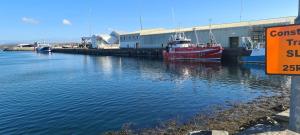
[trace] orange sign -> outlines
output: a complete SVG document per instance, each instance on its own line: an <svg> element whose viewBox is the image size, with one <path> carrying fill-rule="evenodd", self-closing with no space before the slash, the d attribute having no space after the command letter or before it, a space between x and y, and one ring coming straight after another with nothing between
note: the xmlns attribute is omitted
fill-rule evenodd
<svg viewBox="0 0 300 135"><path fill-rule="evenodd" d="M289 26L285 26L271 27L266 29L266 70L267 74L289 75L300 75L300 25L287 25Z"/></svg>

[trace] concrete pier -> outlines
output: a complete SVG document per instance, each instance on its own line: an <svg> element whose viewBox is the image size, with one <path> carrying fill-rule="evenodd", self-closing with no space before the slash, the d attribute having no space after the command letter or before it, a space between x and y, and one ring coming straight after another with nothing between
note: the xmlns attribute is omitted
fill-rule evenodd
<svg viewBox="0 0 300 135"><path fill-rule="evenodd" d="M35 48L33 47L22 47L24 48L18 47L12 47L8 48L5 48L2 50L7 51L35 51Z"/></svg>
<svg viewBox="0 0 300 135"><path fill-rule="evenodd" d="M148 49L150 48L145 48L131 49L133 48L125 49L79 49L73 49L69 48L71 49L53 49L54 54L55 53L59 53L78 54L89 55L108 56L116 56L135 57L152 58L159 59L163 59L163 55L162 55L164 48L154 48ZM237 63L240 56L241 56L245 53L244 52L243 48L225 48L225 49L223 52L222 61L226 63L233 64Z"/></svg>
<svg viewBox="0 0 300 135"><path fill-rule="evenodd" d="M163 57L162 55L163 49L146 49L139 48L141 49L53 49L53 52L55 53L59 53L78 54L90 55L107 56L117 56L134 57L142 57L153 58L162 59Z"/></svg>

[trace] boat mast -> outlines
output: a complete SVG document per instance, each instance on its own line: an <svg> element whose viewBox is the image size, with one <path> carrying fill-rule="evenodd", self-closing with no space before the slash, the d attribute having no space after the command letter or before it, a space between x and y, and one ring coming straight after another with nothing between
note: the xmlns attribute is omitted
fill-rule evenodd
<svg viewBox="0 0 300 135"><path fill-rule="evenodd" d="M177 28L175 18L174 8L171 9L172 15L172 21L174 26L173 27L175 28L174 32L175 36L177 34L177 30L176 26Z"/></svg>
<svg viewBox="0 0 300 135"><path fill-rule="evenodd" d="M214 35L212 31L212 30L211 26L212 27L211 21L212 23L212 19L210 19L209 22L210 22L209 29L209 35L210 43L213 44L217 44L217 42Z"/></svg>
<svg viewBox="0 0 300 135"><path fill-rule="evenodd" d="M213 43L213 39L212 34L211 25L212 19L209 19L209 38L211 45Z"/></svg>
<svg viewBox="0 0 300 135"><path fill-rule="evenodd" d="M196 28L193 28L195 35L197 43L197 47L199 45L199 41L197 33Z"/></svg>

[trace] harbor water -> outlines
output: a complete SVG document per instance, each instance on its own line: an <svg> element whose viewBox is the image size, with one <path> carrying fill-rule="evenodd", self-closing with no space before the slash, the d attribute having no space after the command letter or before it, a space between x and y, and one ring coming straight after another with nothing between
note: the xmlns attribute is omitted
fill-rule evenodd
<svg viewBox="0 0 300 135"><path fill-rule="evenodd" d="M95 135L102 134L108 131L120 130L124 124L132 124L135 129L155 127L165 121L175 119L182 122L187 121L197 114L209 114L215 111L215 106L230 108L232 104L250 102L261 96L272 96L278 94L285 89L289 89L290 83L288 77L265 75L264 66L254 65L225 66L218 63L178 62L166 62L159 60L155 60L119 57L61 54L39 54L32 52L0 52L0 134L57 134L80 135L84 134Z"/></svg>

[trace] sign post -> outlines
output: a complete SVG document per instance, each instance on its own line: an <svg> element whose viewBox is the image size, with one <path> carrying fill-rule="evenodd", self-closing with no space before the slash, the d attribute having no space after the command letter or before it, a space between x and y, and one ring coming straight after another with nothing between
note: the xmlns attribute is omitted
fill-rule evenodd
<svg viewBox="0 0 300 135"><path fill-rule="evenodd" d="M266 70L267 74L274 75L292 75L291 99L290 106L290 116L289 129L295 132L300 133L300 77L296 75L300 75L300 25L295 25L279 26L267 28L266 31Z"/></svg>
<svg viewBox="0 0 300 135"><path fill-rule="evenodd" d="M300 77L298 76L293 76L292 79L291 95L290 112L289 129L298 133L300 133ZM295 21L296 24L300 24L300 0L299 0L298 5L298 16L296 20Z"/></svg>
<svg viewBox="0 0 300 135"><path fill-rule="evenodd" d="M267 74L274 75L292 75L291 97L290 102L290 111L289 126L289 130L293 131L300 134L300 75L300 59L300 0L299 1L299 13L297 18L295 21L295 25L272 27L266 29L266 70Z"/></svg>
<svg viewBox="0 0 300 135"><path fill-rule="evenodd" d="M292 79L291 97L290 106L290 111L289 128L290 130L295 132L300 133L300 86L299 88L300 82L300 78L297 76L293 76Z"/></svg>

